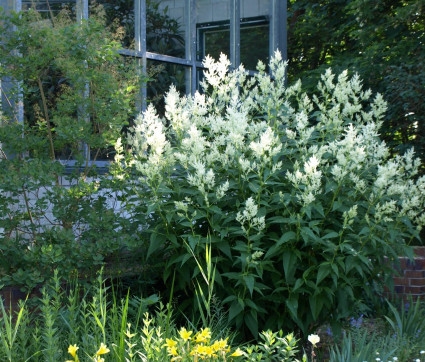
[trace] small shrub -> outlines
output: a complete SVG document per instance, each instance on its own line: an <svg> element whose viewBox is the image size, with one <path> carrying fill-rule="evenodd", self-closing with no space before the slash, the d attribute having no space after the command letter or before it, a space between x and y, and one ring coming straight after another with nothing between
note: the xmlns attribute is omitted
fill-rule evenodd
<svg viewBox="0 0 425 362"><path fill-rule="evenodd" d="M109 152L134 112L134 96L139 80L134 68L134 60L122 58L118 53L120 46L115 35L105 27L102 10L96 7L88 21L78 25L66 9L48 20L35 10L7 15L0 9L0 79L14 79L20 87L12 87L5 82L0 85L4 105L15 103L21 93L25 105L24 122L18 123L17 109L9 107L0 108L0 240L0 282L6 285L16 285L30 289L42 283L52 275L54 268L64 277L77 271L90 273L126 245L125 219L117 206L114 213L113 208L118 202L116 194L111 193L107 177L102 177L93 163ZM75 167L66 167L73 162Z"/></svg>

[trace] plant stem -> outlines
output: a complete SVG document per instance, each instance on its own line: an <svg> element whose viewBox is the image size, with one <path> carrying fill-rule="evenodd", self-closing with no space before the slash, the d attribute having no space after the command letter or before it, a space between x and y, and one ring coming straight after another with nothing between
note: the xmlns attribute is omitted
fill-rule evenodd
<svg viewBox="0 0 425 362"><path fill-rule="evenodd" d="M48 113L47 103L45 95L40 77L38 77L37 80L41 95L43 107L47 128L50 147L50 156L52 161L56 160L51 128L50 121Z"/></svg>
<svg viewBox="0 0 425 362"><path fill-rule="evenodd" d="M28 214L32 227L33 225L32 235L33 233L34 242L36 242L36 236L34 219L33 218L29 204L29 203L26 191L24 185L22 188L23 192L24 200Z"/></svg>

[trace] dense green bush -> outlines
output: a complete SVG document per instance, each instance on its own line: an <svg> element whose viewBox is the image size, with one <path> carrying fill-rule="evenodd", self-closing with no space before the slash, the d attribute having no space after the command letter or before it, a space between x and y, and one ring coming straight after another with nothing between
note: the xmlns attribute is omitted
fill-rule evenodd
<svg viewBox="0 0 425 362"><path fill-rule="evenodd" d="M242 68L228 73L229 62L223 56L218 64L208 57L205 61L205 94L196 93L193 97L181 97L172 87L166 96L166 119L159 119L152 106L137 119L130 141L134 157L133 163L137 178L127 185L128 190L134 189L136 194L129 197L128 208L133 210L139 226L138 236L146 240L148 264L163 269L163 277L169 287L174 279L174 289L180 292L180 308L194 306L190 300L195 281L200 276L198 263L210 243L215 271L215 293L229 309L229 320L239 329L257 336L259 329L299 328L305 333L324 321L336 322L365 308L364 297L373 291L373 284L385 282L390 267L383 258L395 259L398 254L411 254L409 244L424 225L425 177L417 178L419 163L412 150L393 159L389 158L389 150L378 134L387 106L382 97L363 90L358 75L349 79L345 71L336 78L329 69L323 76L315 95L309 96L301 91L301 81L285 88L285 66L277 52L270 65L271 76L265 73L263 64L259 64L259 74L249 79ZM119 179L131 180L133 169L118 161L115 171Z"/></svg>

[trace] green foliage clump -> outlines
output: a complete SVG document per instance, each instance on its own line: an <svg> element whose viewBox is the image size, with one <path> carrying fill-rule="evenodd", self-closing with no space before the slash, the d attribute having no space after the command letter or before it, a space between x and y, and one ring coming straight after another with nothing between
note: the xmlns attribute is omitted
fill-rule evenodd
<svg viewBox="0 0 425 362"><path fill-rule="evenodd" d="M210 57L205 60L204 94L197 93L192 97L180 97L173 87L167 94L165 119L159 119L152 106L136 120L130 142L132 146L134 168L117 163L114 170L121 178L131 180L135 172L137 176L132 182L135 194L128 203L139 226L138 235L147 241L147 261L163 270L163 279L169 284L175 272L175 289L183 299L181 309L192 305L190 299L195 279L202 268L196 263L211 245L211 259L215 265L215 294L228 306L230 322L239 330L257 337L259 329L300 328L305 334L327 320L333 324L366 308L364 301L367 295L372 293L374 284L384 283L393 267L386 260L395 261L400 254L412 254L408 244L417 237L424 223L425 177L417 178L420 163L411 152L389 159L389 149L378 137L387 106L381 95L371 96L371 91L364 91L358 75L349 78L346 71L336 77L329 69L322 77L315 94L310 97L301 91L301 82L285 87L286 66L277 52L270 65L271 75L266 74L264 65L258 64L259 73L250 79L242 68L228 73L229 61L224 57L216 64Z"/></svg>
<svg viewBox="0 0 425 362"><path fill-rule="evenodd" d="M2 150L0 162L0 281L6 285L19 285L30 289L46 280L57 267L63 277L80 269L83 273L98 268L104 261L126 245L125 219L119 209L112 210L119 200L111 194L108 177L99 176L94 162L100 158L110 158L111 149L134 112L136 90L140 82L131 59L125 59L116 52L120 49L119 39L104 26L104 13L99 7L90 19L78 24L65 9L55 17L45 19L33 9L24 13L0 14L0 78L14 82L2 82L2 95L5 101L0 120L0 146ZM24 102L24 122L20 124L16 104L22 98Z"/></svg>

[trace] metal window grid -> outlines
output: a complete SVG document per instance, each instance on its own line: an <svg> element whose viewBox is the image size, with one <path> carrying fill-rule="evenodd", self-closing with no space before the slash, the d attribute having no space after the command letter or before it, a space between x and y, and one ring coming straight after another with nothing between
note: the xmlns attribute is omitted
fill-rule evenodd
<svg viewBox="0 0 425 362"><path fill-rule="evenodd" d="M135 36L135 49L124 49L119 52L124 56L132 56L139 59L140 69L140 73L146 73L146 69L147 59L182 65L187 67L186 83L186 93L193 94L197 88L197 71L203 68L203 64L196 59L197 39L197 32L196 27L197 23L196 10L197 0L185 0L185 58L179 58L147 51L146 37L146 0L134 0ZM269 12L270 22L269 47L270 57L278 49L280 50L284 59L287 59L287 32L286 28L287 10L287 0L270 0L270 7ZM241 0L229 0L230 4L230 60L234 67L238 67L240 63L240 40ZM49 4L67 3L76 1L77 22L89 18L88 4L90 0L48 0ZM13 10L17 11L21 10L23 4L28 5L32 0L0 0L0 5L7 9L12 2ZM145 85L140 90L140 100L137 107L141 110L146 109L147 90Z"/></svg>

